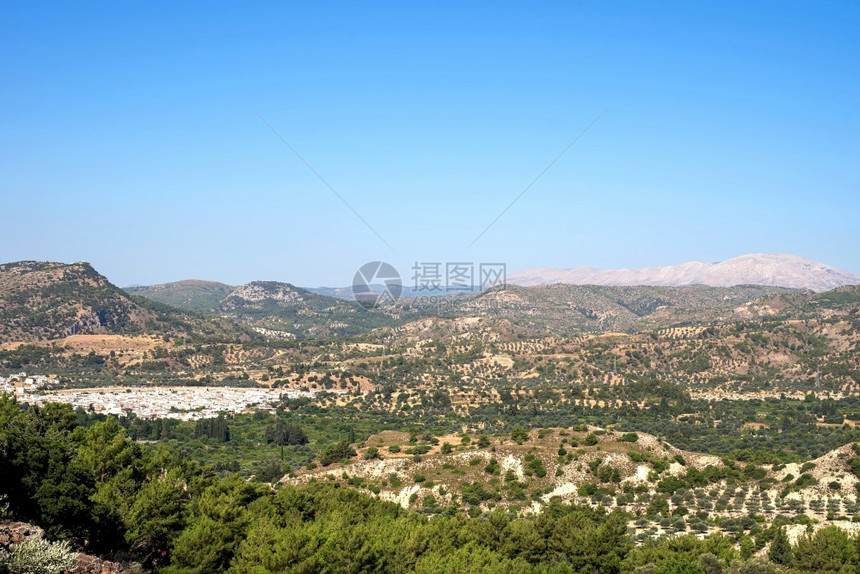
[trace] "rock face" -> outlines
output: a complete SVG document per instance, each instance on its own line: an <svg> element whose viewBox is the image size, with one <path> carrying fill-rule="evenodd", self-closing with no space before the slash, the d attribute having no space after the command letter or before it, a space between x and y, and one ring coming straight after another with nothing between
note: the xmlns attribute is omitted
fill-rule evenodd
<svg viewBox="0 0 860 574"><path fill-rule="evenodd" d="M0 547L8 551L11 546L23 543L32 538L39 539L44 538L44 531L40 528L36 526L21 522L3 521L0 524Z"/></svg>
<svg viewBox="0 0 860 574"><path fill-rule="evenodd" d="M257 281L237 287L222 304L222 310L232 310L242 305L260 307L266 300L284 304L294 304L304 301L301 291L289 284L276 282L262 281Z"/></svg>
<svg viewBox="0 0 860 574"><path fill-rule="evenodd" d="M94 556L79 553L77 557L78 563L74 569L69 572L69 574L129 574L140 570L131 569L118 563L106 561Z"/></svg>
<svg viewBox="0 0 860 574"><path fill-rule="evenodd" d="M806 289L818 292L830 290L842 286L860 284L860 276L820 263L792 255L780 254L751 254L716 263L691 262L670 266L636 269L602 270L591 267L581 267L568 269L536 268L512 274L507 277L508 283L525 286L545 285L559 283L578 285L629 286L641 285L652 286L682 286L699 284L717 287L729 287L737 285L756 285Z"/></svg>
<svg viewBox="0 0 860 574"><path fill-rule="evenodd" d="M44 539L44 530L38 527L24 522L0 521L0 548L8 551L14 546L32 539ZM94 556L77 553L77 565L68 574L130 574L140 570L114 562L106 561Z"/></svg>

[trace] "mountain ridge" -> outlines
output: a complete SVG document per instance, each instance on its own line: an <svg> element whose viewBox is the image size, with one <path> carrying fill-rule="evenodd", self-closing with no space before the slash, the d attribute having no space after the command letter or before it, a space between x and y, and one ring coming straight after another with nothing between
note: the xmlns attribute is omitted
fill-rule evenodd
<svg viewBox="0 0 860 574"><path fill-rule="evenodd" d="M859 275L821 263L789 254L748 254L716 263L688 262L675 265L629 269L602 270L592 267L579 267L564 269L545 267L532 268L509 275L506 282L516 285L531 286L556 284L618 286L684 286L700 284L715 287L729 287L741 285L756 285L808 290L821 292L848 285L860 284Z"/></svg>

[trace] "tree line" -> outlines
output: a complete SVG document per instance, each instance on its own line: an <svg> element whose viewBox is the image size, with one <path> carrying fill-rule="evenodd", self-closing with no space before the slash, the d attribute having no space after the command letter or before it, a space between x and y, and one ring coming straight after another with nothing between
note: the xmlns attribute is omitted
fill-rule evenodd
<svg viewBox="0 0 860 574"><path fill-rule="evenodd" d="M435 573L476 572L637 574L764 572L856 572L860 565L860 539L832 526L804 534L792 545L781 528L771 526L761 543L770 543L766 558L752 558L753 551L729 535L680 536L634 544L628 526L633 517L621 511L570 505L554 499L539 515L514 516L500 509L473 516L452 507L429 517L335 482L313 482L300 486L276 486L250 481L236 474L220 477L211 469L154 445L143 445L131 440L113 417L87 427L79 424L74 411L67 405L22 408L10 396L0 396L0 490L9 502L8 514L44 527L50 539L68 540L75 549L114 558L139 561L147 570L172 574L316 572L412 572ZM343 443L335 443L330 456L340 456Z"/></svg>

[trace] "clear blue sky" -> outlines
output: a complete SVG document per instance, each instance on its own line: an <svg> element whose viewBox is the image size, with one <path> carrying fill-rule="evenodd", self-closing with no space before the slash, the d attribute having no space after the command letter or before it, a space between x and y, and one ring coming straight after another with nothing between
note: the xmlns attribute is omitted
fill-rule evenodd
<svg viewBox="0 0 860 574"><path fill-rule="evenodd" d="M384 2L162 3L5 1L0 6L0 260L86 260L120 286L202 277L236 284L261 278L308 286L349 284L355 269L368 260L389 260L405 275L413 261L505 261L510 271L536 266L617 268L719 260L754 252L789 252L860 273L860 5L856 2ZM392 253L254 114L261 114L395 249ZM465 248L595 117L601 118L470 250Z"/></svg>

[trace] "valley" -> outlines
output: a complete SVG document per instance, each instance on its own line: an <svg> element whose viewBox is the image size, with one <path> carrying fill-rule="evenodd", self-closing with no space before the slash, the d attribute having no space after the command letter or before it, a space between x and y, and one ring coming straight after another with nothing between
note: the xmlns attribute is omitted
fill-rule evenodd
<svg viewBox="0 0 860 574"><path fill-rule="evenodd" d="M86 264L24 264L0 265L0 311L6 319L0 332L0 374L24 416L44 417L58 408L85 433L105 429L156 455L184 461L224 481L233 477L278 489L345 489L428 519L462 516L464 520L535 520L562 507L617 517L635 552L689 537L698 541L726 540L726 560L768 557L774 537L785 535L793 546L836 528L846 536L860 535L860 289L848 285L824 292L769 286L514 286L445 299L426 307L406 298L370 311L344 300L276 282L254 282L237 288L202 280L122 291Z"/></svg>

